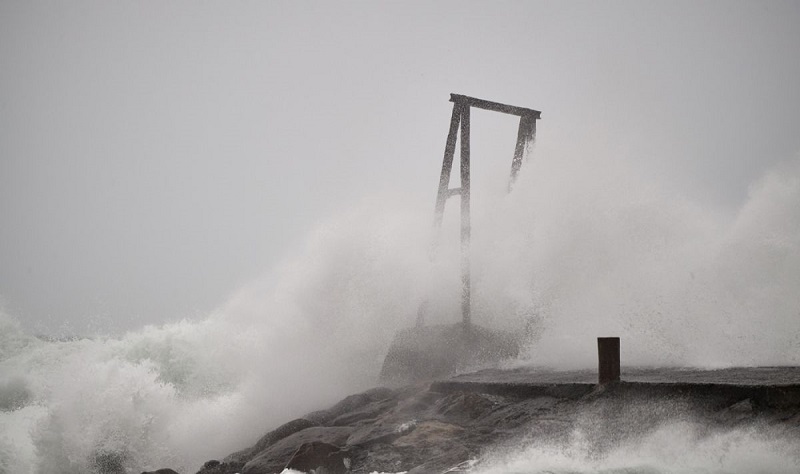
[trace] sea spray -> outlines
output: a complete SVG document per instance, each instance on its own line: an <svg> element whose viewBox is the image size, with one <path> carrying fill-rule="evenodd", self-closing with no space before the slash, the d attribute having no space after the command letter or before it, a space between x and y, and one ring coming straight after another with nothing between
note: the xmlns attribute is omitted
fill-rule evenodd
<svg viewBox="0 0 800 474"><path fill-rule="evenodd" d="M526 436L492 448L485 453L475 474L524 473L570 473L574 474L605 473L687 474L792 473L800 470L800 426L786 419L787 412L765 410L760 412L749 398L724 408L718 405L724 396L718 399L690 396L676 391L669 397L636 396L590 397L584 399L578 413L566 416L557 409L539 422L532 423ZM542 431L550 432L550 436L541 436ZM562 427L554 430L548 423Z"/></svg>
<svg viewBox="0 0 800 474"><path fill-rule="evenodd" d="M0 387L23 387L32 394L21 405L0 413L4 436L0 440L0 452L6 472L99 472L114 464L137 471L169 465L183 471L196 470L208 457L220 457L255 441L266 429L375 384L385 350L395 329L404 326L418 303L419 290L413 276L419 265L410 251L397 252L415 243L409 230L423 226L410 225L397 215L383 216L376 213L366 220L353 214L322 226L310 239L305 253L279 269L277 283L256 283L234 295L229 302L204 319L147 327L121 336L44 341L27 336L5 315L4 324L13 329L4 335L3 359L0 363ZM419 247L420 260L426 261L427 234Z"/></svg>
<svg viewBox="0 0 800 474"><path fill-rule="evenodd" d="M543 334L528 354L529 361L562 367L593 367L596 360L590 341L603 334L623 337L622 363L716 367L739 365L776 365L800 363L800 250L800 158L768 173L751 185L748 196L739 209L721 210L701 206L676 194L668 186L646 181L632 166L601 160L578 160L570 156L557 156L526 168L505 210L491 215L491 235L475 237L476 306L505 308L505 314L527 313L542 321Z"/></svg>
<svg viewBox="0 0 800 474"><path fill-rule="evenodd" d="M479 474L522 473L529 474L588 474L592 473L639 474L783 474L796 473L800 467L800 453L798 449L798 433L788 434L778 429L762 426L751 426L728 429L710 429L704 424L688 421L669 421L651 430L639 438L629 438L607 449L598 449L583 429L578 427L567 440L561 442L544 439L538 439L518 448L502 450L491 454L474 473Z"/></svg>
<svg viewBox="0 0 800 474"><path fill-rule="evenodd" d="M186 473L195 470L207 459L218 458L253 443L263 433L278 424L375 384L381 362L395 329L413 325L419 305L427 300L438 323L458 320L458 246L446 240L457 235L455 219L446 220L436 255L430 258L430 211L375 200L326 221L309 237L304 250L277 267L268 278L244 287L206 318L143 328L121 336L44 341L26 334L7 316L0 317L0 387L5 407L0 414L0 468L6 472L74 473L99 472L102 465L119 465L135 471L170 466ZM594 365L591 341L600 333L623 336L623 362L709 366L744 364L795 364L800 362L800 300L796 290L800 285L800 160L753 183L748 200L735 213L703 208L646 179L624 160L552 154L541 154L525 166L512 193L486 191L475 203L473 245L474 320L478 324L526 329L532 339L525 363L547 364L558 368ZM646 451L647 444L629 447Z"/></svg>

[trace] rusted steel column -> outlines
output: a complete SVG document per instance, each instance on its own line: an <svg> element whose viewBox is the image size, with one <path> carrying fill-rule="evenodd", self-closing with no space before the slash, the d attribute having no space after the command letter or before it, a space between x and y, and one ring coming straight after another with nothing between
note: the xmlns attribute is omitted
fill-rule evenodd
<svg viewBox="0 0 800 474"><path fill-rule="evenodd" d="M510 191L521 167L523 159L527 150L529 149L535 138L536 117L529 114L525 114L520 117L517 140L514 155L512 162L511 172L508 186Z"/></svg>
<svg viewBox="0 0 800 474"><path fill-rule="evenodd" d="M434 224L434 231L436 235L441 227L445 205L448 198L457 195L461 197L461 265L462 287L462 316L464 328L469 329L471 324L471 276L470 253L471 228L470 207L470 113L471 107L520 116L520 121L517 142L511 173L509 189L520 168L526 149L534 139L536 121L540 118L541 112L531 109L493 102L457 94L451 94L450 100L454 103L446 145L435 209ZM461 188L449 188L456 143L460 132L461 137L460 146L461 168ZM425 323L425 309L421 306L417 319L418 326ZM434 254L438 237L435 235L431 255Z"/></svg>
<svg viewBox="0 0 800 474"><path fill-rule="evenodd" d="M463 107L458 103L454 103L449 130L447 138L441 174L435 209L434 224L436 232L441 226L445 204L450 193L448 189L454 156L460 118Z"/></svg>
<svg viewBox="0 0 800 474"><path fill-rule="evenodd" d="M620 337L597 337L599 363L598 367L599 375L599 384L602 385L620 380Z"/></svg>
<svg viewBox="0 0 800 474"><path fill-rule="evenodd" d="M470 251L471 228L470 217L470 106L464 106L461 111L461 168L460 172L461 178L461 241L462 293L462 316L465 329L469 329L471 322L471 284Z"/></svg>
<svg viewBox="0 0 800 474"><path fill-rule="evenodd" d="M451 94L450 102L459 103L467 107L476 107L486 110L500 112L520 116L529 115L536 119L540 118L541 112L533 109L508 105L467 96L459 94Z"/></svg>

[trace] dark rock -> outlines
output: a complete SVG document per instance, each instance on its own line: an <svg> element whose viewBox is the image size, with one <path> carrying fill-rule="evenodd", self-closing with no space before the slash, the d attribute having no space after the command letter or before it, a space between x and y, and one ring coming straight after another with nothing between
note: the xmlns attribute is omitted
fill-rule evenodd
<svg viewBox="0 0 800 474"><path fill-rule="evenodd" d="M434 420L418 422L415 430L397 439L392 443L396 448L413 450L415 457L413 466L428 465L429 470L420 472L435 472L436 469L449 467L460 463L469 459L471 454L469 449L462 442L465 437L467 430L459 426Z"/></svg>
<svg viewBox="0 0 800 474"><path fill-rule="evenodd" d="M494 401L496 404L491 411L480 416L476 422L482 426L491 427L493 431L513 430L518 427L529 422L534 418L552 411L559 404L559 399L551 397L538 397L533 399L513 400L502 399Z"/></svg>
<svg viewBox="0 0 800 474"><path fill-rule="evenodd" d="M197 474L232 474L236 473L240 471L243 464L240 463L232 464L225 463L217 460L210 460L205 463L201 469Z"/></svg>
<svg viewBox="0 0 800 474"><path fill-rule="evenodd" d="M413 430L407 430L402 436L398 438L394 444L400 446L417 446L441 444L448 444L452 441L460 439L466 430L460 426L435 420L430 420L416 423Z"/></svg>
<svg viewBox="0 0 800 474"><path fill-rule="evenodd" d="M723 422L732 423L745 421L751 419L754 413L754 405L752 400L748 398L735 403L718 412L714 418L719 422Z"/></svg>
<svg viewBox="0 0 800 474"><path fill-rule="evenodd" d="M753 402L749 399L745 399L730 406L728 409L733 412L740 413L749 414L753 412Z"/></svg>
<svg viewBox="0 0 800 474"><path fill-rule="evenodd" d="M242 470L242 474L261 474L280 473L302 445L309 443L320 442L343 448L348 438L355 429L351 427L322 427L318 426L305 429L297 432L278 441L259 453L252 459L245 464Z"/></svg>
<svg viewBox="0 0 800 474"><path fill-rule="evenodd" d="M438 472L424 470L427 468L450 467L469 458L472 450L461 443L459 439L467 433L464 428L446 423L428 420L415 423L414 428L405 430L399 435L393 434L388 437L357 445L350 446L354 473L387 472L405 471L420 466L417 472ZM431 460L430 465L424 465Z"/></svg>
<svg viewBox="0 0 800 474"><path fill-rule="evenodd" d="M513 334L472 325L467 329L462 323L451 325L440 325L409 328L398 332L390 347L384 362L380 376L381 383L397 386L422 380L431 380L452 375L464 368L515 357L519 353L520 337Z"/></svg>
<svg viewBox="0 0 800 474"><path fill-rule="evenodd" d="M229 464L241 463L243 465L268 447L285 438L297 432L311 427L318 426L318 424L305 418L300 418L291 421L268 433L258 440L254 446L227 456L223 461Z"/></svg>
<svg viewBox="0 0 800 474"><path fill-rule="evenodd" d="M407 471L409 466L413 466L420 463L414 463L415 455L408 450L398 449L390 445L384 444L377 444L367 449L351 448L351 469L354 474L369 474L375 472L383 472L390 473Z"/></svg>
<svg viewBox="0 0 800 474"><path fill-rule="evenodd" d="M349 471L350 461L346 451L336 446L322 442L312 442L301 445L284 468L292 469L303 472L324 472L327 474L345 474Z"/></svg>
<svg viewBox="0 0 800 474"><path fill-rule="evenodd" d="M410 420L402 423L389 421L379 424L366 426L355 430L351 436L347 439L347 444L352 446L367 447L379 443L389 443L398 438L407 434L416 428L416 421Z"/></svg>
<svg viewBox="0 0 800 474"><path fill-rule="evenodd" d="M435 406L435 410L445 419L463 425L471 424L477 420L490 414L499 404L499 397L490 395L476 393L462 392L449 395L438 401Z"/></svg>
<svg viewBox="0 0 800 474"><path fill-rule="evenodd" d="M260 474L279 473L286 467L308 472L367 474L373 472L394 472L407 471L411 474L433 474L466 472L490 450L518 449L521 440L545 439L552 443L569 442L577 427L584 433L590 452L600 455L631 440L640 439L667 420L692 418L712 426L738 426L744 423L759 423L763 426L780 425L796 433L800 420L800 384L773 388L660 382L637 383L621 382L597 389L594 383L558 379L558 373L547 383L520 382L520 373L490 373L471 377L467 375L440 382L421 382L393 390L381 388L348 397L329 409L316 412L288 423L262 437L254 446L224 459L207 463L200 474ZM126 461L110 456L112 473L115 460Z"/></svg>
<svg viewBox="0 0 800 474"><path fill-rule="evenodd" d="M240 462L222 462L214 460L215 461L208 461L197 474L236 474L240 473L243 467L244 463Z"/></svg>
<svg viewBox="0 0 800 474"><path fill-rule="evenodd" d="M414 393L410 394L400 401L392 411L392 415L400 419L429 418L437 416L436 409L437 404L445 394L431 390L422 389Z"/></svg>
<svg viewBox="0 0 800 474"><path fill-rule="evenodd" d="M372 402L356 410L342 414L334 419L330 424L334 426L357 426L364 423L373 422L382 415L386 413L397 405L397 400L393 398L386 399Z"/></svg>
<svg viewBox="0 0 800 474"><path fill-rule="evenodd" d="M344 399L329 409L317 411L309 414L303 417L314 422L318 425L327 425L337 418L345 414L354 412L364 407L370 403L395 399L395 392L389 388L379 387L361 393L349 396Z"/></svg>
<svg viewBox="0 0 800 474"><path fill-rule="evenodd" d="M472 454L465 447L458 447L440 455L432 458L406 472L409 474L452 473L464 472L468 472Z"/></svg>
<svg viewBox="0 0 800 474"><path fill-rule="evenodd" d="M141 473L143 474L180 474L175 471L171 469L167 468L163 468L155 471L147 471Z"/></svg>

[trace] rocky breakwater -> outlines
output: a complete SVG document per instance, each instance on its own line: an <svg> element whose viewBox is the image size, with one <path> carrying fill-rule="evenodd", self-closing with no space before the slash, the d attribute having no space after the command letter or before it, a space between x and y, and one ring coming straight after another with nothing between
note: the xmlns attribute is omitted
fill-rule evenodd
<svg viewBox="0 0 800 474"><path fill-rule="evenodd" d="M427 386L408 386L395 390L380 388L348 397L329 409L312 413L288 423L266 434L252 447L230 455L223 460L207 462L200 474L256 474L279 473L286 467L306 472L323 467L327 473L368 473L372 471L426 473L439 471L477 457L484 447L503 438L506 433L524 423L523 414L530 411L518 403L511 403L502 397L460 392L444 393Z"/></svg>
<svg viewBox="0 0 800 474"><path fill-rule="evenodd" d="M397 472L406 471L410 474L464 472L491 453L537 439L568 442L570 434L580 423L586 439L600 452L607 447L644 434L670 418L691 418L711 428L757 424L780 429L800 440L800 386L784 386L770 391L763 386L640 383L620 382L602 388L586 382L529 384L511 382L488 383L454 379L450 381L413 385L396 389L378 388L346 398L329 409L311 413L270 431L252 446L221 459L207 462L198 474L260 474L279 473L287 468L305 472L346 473Z"/></svg>

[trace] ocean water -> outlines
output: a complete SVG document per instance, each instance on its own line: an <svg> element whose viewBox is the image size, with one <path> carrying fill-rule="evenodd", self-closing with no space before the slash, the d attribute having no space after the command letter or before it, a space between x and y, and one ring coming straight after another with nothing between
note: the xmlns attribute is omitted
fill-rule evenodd
<svg viewBox="0 0 800 474"><path fill-rule="evenodd" d="M27 333L14 315L0 314L0 473L99 473L119 465L131 472L166 467L193 473L202 463L245 447L274 426L373 385L394 331L412 324L423 299L440 322L457 320L459 308L458 245L440 245L437 259L430 260L430 210L399 204L404 199L383 196L322 222L299 252L237 292L206 317L141 328L122 335L88 335L67 340L44 340ZM473 319L480 325L527 329L530 344L518 364L536 363L564 369L594 366L594 338L603 334L623 337L622 362L709 367L800 364L800 164L797 158L755 180L745 201L734 209L715 209L682 197L661 183L650 181L625 159L597 157L589 162L579 156L537 152L536 160L525 167L512 193L473 193ZM797 440L758 427L711 434L693 423L678 420L596 457L578 432L568 444L538 440L499 455L493 472L760 472L791 472ZM451 203L441 240L455 242L457 225Z"/></svg>
<svg viewBox="0 0 800 474"><path fill-rule="evenodd" d="M572 433L570 440L562 443L552 443L545 440L538 440L516 449L492 454L484 463L475 469L476 474L577 474L581 473L626 474L786 474L800 472L800 434L762 426L754 426L722 430L713 430L704 425L686 421L676 420L662 425L643 436L627 440L607 449L598 450L587 432L579 429Z"/></svg>

